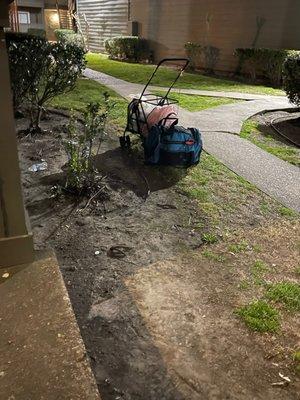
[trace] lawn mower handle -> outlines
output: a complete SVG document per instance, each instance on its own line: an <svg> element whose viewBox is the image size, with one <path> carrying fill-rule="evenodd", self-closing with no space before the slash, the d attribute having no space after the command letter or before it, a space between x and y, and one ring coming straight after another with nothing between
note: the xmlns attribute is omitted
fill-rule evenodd
<svg viewBox="0 0 300 400"><path fill-rule="evenodd" d="M140 96L140 100L141 99L145 92L147 88L151 82L160 66L165 63L168 62L176 62L181 61L185 62L181 69L179 73L169 88L169 89L166 94L165 97L166 98L177 81L181 75L184 70L185 70L189 63L189 59L185 58L164 58L166 59L162 59L157 65L151 76L148 81L142 92Z"/></svg>

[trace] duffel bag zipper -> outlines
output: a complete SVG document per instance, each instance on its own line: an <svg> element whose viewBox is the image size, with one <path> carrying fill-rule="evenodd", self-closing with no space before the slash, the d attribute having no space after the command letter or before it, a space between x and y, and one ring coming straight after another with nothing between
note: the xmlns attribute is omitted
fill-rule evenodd
<svg viewBox="0 0 300 400"><path fill-rule="evenodd" d="M163 144L181 144L194 145L196 142L193 140L188 140L186 141L162 141Z"/></svg>

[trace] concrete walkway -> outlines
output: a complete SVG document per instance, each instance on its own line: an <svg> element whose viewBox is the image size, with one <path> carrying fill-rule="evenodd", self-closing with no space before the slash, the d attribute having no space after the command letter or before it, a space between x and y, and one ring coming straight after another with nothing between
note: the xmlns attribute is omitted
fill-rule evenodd
<svg viewBox="0 0 300 400"><path fill-rule="evenodd" d="M292 107L286 97L280 96L255 95L240 93L234 93L237 97L248 101L225 105L197 112L190 112L181 108L179 115L181 124L185 126L193 126L199 128L202 134L204 143L204 150L218 159L234 172L243 177L263 191L276 199L284 205L300 212L300 169L264 151L247 140L243 139L238 136L244 121L248 118L263 111L280 109ZM130 99L133 95L142 92L143 85L130 83L90 69L85 69L85 76L109 87L125 98ZM200 91L206 94L222 97L223 92L212 92Z"/></svg>
<svg viewBox="0 0 300 400"><path fill-rule="evenodd" d="M203 96L214 97L218 97L248 101L253 100L259 100L264 99L269 96L263 94L247 93L236 92L220 91L213 91L201 90L185 88L172 88L172 92L184 94L196 95ZM161 91L167 90L169 89L164 87L158 86L150 86L150 90ZM270 96L274 99L275 98L282 99L286 97L282 96Z"/></svg>
<svg viewBox="0 0 300 400"><path fill-rule="evenodd" d="M32 264L0 269L0 296L1 300L0 317L1 330L0 341L0 400L101 400L91 368L70 301L55 255L52 251L36 252L36 259Z"/></svg>

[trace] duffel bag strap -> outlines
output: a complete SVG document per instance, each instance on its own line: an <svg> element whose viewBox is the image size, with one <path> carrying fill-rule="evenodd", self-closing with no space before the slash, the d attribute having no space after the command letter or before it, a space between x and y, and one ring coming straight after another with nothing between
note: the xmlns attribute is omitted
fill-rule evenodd
<svg viewBox="0 0 300 400"><path fill-rule="evenodd" d="M158 125L161 126L165 126L167 120L173 120L173 121L168 128L172 128L174 126L178 124L178 120L177 115L175 112L172 112L158 122Z"/></svg>

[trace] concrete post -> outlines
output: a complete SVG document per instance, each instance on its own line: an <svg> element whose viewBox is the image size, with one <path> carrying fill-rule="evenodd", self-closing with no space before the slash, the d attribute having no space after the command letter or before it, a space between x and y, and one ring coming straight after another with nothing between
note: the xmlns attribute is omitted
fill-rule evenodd
<svg viewBox="0 0 300 400"><path fill-rule="evenodd" d="M33 261L33 242L32 235L29 231L24 209L20 179L20 173L18 160L16 135L14 123L12 100L10 85L9 67L4 34L4 27L8 26L8 6L11 0L7 0L0 2L0 268L15 265L27 263Z"/></svg>

